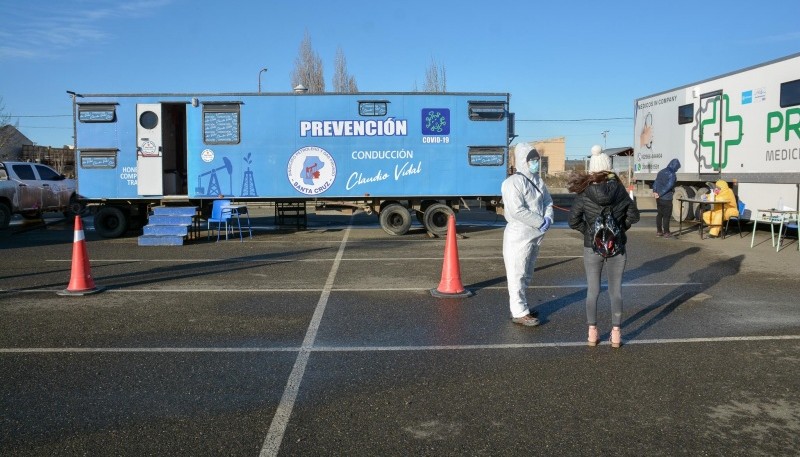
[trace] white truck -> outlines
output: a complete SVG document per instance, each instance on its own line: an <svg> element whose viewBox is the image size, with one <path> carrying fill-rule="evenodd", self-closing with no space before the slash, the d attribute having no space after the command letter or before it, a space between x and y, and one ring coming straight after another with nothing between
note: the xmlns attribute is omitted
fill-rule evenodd
<svg viewBox="0 0 800 457"><path fill-rule="evenodd" d="M78 198L75 180L66 177L47 165L27 162L0 162L0 229L8 228L13 214L19 214L23 217L28 219L41 217L43 212L64 212L67 216L80 213L83 207Z"/></svg>
<svg viewBox="0 0 800 457"><path fill-rule="evenodd" d="M706 183L722 179L728 182L746 208L744 219L755 219L757 209L796 209L800 204L800 81L800 53L637 99L634 108L634 167L635 193L638 198L651 198L650 189L658 171L676 157L681 162L673 205L673 217L677 220L681 213L679 198L700 197L709 191ZM691 219L694 213L690 205L685 205L682 217Z"/></svg>

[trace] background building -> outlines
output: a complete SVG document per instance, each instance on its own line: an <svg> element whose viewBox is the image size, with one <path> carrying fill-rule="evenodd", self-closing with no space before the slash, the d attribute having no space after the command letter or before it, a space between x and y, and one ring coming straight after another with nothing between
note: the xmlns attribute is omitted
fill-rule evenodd
<svg viewBox="0 0 800 457"><path fill-rule="evenodd" d="M8 124L0 127L0 160L12 160L10 161L20 160L22 153L22 149L24 145L32 146L33 142L12 125Z"/></svg>
<svg viewBox="0 0 800 457"><path fill-rule="evenodd" d="M522 143L535 148L540 155L541 159L541 175L543 176L563 174L566 170L566 146L564 137L558 137L549 139ZM514 166L513 159L513 154L510 154L511 165Z"/></svg>
<svg viewBox="0 0 800 457"><path fill-rule="evenodd" d="M0 128L0 160L15 161L23 161L41 163L51 166L59 172L69 177L74 177L74 166L75 156L74 151L71 147L65 146L61 148L55 148L48 146L44 146L36 145L29 139L12 125L5 125Z"/></svg>
<svg viewBox="0 0 800 457"><path fill-rule="evenodd" d="M565 137L558 137L549 139L533 141L533 145L537 150L542 158L542 175L556 175L564 173L566 170L565 164L566 160L566 150Z"/></svg>

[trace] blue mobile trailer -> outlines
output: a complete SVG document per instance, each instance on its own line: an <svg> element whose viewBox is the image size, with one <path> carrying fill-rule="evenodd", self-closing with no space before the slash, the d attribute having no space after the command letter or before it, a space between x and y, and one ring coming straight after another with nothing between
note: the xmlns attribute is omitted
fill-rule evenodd
<svg viewBox="0 0 800 457"><path fill-rule="evenodd" d="M213 199L223 197L242 202L308 202L376 212L385 231L399 235L409 230L412 211L432 234L446 233L447 218L467 199L481 199L491 211L500 203L500 184L509 173L508 146L514 135L508 93L368 93L344 94L248 93L196 94L79 94L71 92L73 103L78 192L95 213L95 227L102 236L119 237L130 227L144 225L151 207L179 200L206 210Z"/></svg>

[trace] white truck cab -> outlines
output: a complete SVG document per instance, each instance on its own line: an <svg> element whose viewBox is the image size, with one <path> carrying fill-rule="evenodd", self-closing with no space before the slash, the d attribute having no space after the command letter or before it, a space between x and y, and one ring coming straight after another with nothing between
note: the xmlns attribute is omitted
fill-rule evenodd
<svg viewBox="0 0 800 457"><path fill-rule="evenodd" d="M19 214L26 218L39 218L45 212L80 212L81 208L77 198L75 180L67 178L49 166L37 163L25 162L0 162L0 230L9 226L12 214Z"/></svg>

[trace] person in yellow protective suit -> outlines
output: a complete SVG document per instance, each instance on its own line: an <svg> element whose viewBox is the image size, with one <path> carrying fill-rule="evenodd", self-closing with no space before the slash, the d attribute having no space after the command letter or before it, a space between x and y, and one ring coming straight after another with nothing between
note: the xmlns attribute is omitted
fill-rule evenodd
<svg viewBox="0 0 800 457"><path fill-rule="evenodd" d="M733 191L724 180L717 180L713 191L715 200L725 201L727 202L723 205L711 205L712 209L708 211L703 212L703 222L710 227L709 234L710 237L718 237L723 224L726 221L731 217L739 215L737 202ZM724 220L723 219L723 207L724 205Z"/></svg>

